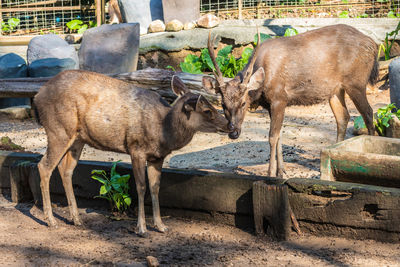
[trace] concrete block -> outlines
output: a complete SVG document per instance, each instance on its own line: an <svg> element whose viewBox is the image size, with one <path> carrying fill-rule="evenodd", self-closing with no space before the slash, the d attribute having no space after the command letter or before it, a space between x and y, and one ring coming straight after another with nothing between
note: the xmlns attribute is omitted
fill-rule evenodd
<svg viewBox="0 0 400 267"><path fill-rule="evenodd" d="M162 0L164 20L166 24L171 21L175 19L179 20L184 24L188 22L194 21L198 19L200 15L200 0L187 0L183 1L177 0Z"/></svg>
<svg viewBox="0 0 400 267"><path fill-rule="evenodd" d="M87 70L106 74L131 72L136 70L137 66L140 36L139 35L139 23L123 23L125 24L102 25L98 27L86 30L82 38L82 42L79 51L80 68Z"/></svg>
<svg viewBox="0 0 400 267"><path fill-rule="evenodd" d="M400 57L399 57L395 59L389 64L389 76L390 96L390 102L395 104L397 108L399 108L400 110Z"/></svg>
<svg viewBox="0 0 400 267"><path fill-rule="evenodd" d="M46 58L42 59L39 59L34 61L30 64L28 68L30 77L52 77L65 70L74 69L76 65L76 63L73 59L69 58L61 58L63 59L55 58Z"/></svg>

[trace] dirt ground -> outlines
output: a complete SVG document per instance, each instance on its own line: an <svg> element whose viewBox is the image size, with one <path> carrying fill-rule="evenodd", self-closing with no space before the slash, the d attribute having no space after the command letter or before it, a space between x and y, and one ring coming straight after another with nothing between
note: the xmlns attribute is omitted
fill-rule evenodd
<svg viewBox="0 0 400 267"><path fill-rule="evenodd" d="M164 234L151 229L151 218L147 218L150 235L148 239L138 237L133 230L136 223L135 219L112 220L109 213L102 209L79 209L84 222L84 227L75 227L70 222L68 208L55 204L54 210L60 223L58 229L48 229L44 221L42 211L31 204L15 204L10 201L9 195L0 198L0 266L146 266L146 256L155 256L162 265L189 266L344 266L400 266L400 244L381 243L369 240L361 241L330 237L296 236L290 241L282 242L275 242L265 238L258 238L249 230L206 222L165 217L164 221L171 230ZM214 134L197 134L189 145L169 156L164 165L176 168L194 168L250 174L266 175L269 158L268 138L269 120L263 111L248 113L243 128L243 133L239 139L232 141L227 136ZM319 178L319 155L321 149L334 143L336 139L336 124L328 103L307 107L291 107L287 109L282 133L286 178L297 177ZM0 122L0 136L9 136L14 142L30 151L44 153L46 145L46 137L43 129L32 120L19 121L2 118ZM129 163L128 155L99 151L86 147L80 159L111 161L121 160ZM383 105L389 103L389 91L367 95L374 110ZM347 101L352 118L359 115L352 103ZM350 122L347 133L347 139L353 135Z"/></svg>

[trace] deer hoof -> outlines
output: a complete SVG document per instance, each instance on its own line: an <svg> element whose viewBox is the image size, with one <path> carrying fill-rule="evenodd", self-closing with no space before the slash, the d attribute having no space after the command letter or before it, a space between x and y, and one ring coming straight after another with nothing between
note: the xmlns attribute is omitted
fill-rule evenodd
<svg viewBox="0 0 400 267"><path fill-rule="evenodd" d="M49 219L48 222L48 227L52 229L54 229L58 228L58 226L54 218L53 219Z"/></svg>
<svg viewBox="0 0 400 267"><path fill-rule="evenodd" d="M161 226L156 226L156 228L159 232L164 233L168 232L169 228L164 225L159 225Z"/></svg>
<svg viewBox="0 0 400 267"><path fill-rule="evenodd" d="M144 238L148 238L149 237L149 233L147 231L145 232L138 231L136 234L140 237Z"/></svg>

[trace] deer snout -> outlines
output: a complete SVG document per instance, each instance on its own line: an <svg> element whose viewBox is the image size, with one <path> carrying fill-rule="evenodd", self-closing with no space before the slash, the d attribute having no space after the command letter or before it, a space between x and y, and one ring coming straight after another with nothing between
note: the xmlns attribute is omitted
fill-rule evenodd
<svg viewBox="0 0 400 267"><path fill-rule="evenodd" d="M228 125L228 129L231 133L232 132L235 130L235 125L231 122L229 122Z"/></svg>
<svg viewBox="0 0 400 267"><path fill-rule="evenodd" d="M233 139L237 139L240 135L241 131L240 129L235 129L228 134L229 138Z"/></svg>

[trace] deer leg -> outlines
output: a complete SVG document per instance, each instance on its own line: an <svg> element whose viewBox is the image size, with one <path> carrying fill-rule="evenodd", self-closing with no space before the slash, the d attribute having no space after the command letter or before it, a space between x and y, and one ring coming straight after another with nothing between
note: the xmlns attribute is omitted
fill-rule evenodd
<svg viewBox="0 0 400 267"><path fill-rule="evenodd" d="M352 90L348 92L347 92L354 103L357 109L362 116L368 130L368 134L370 135L374 135L375 131L373 123L373 111L371 107L368 102L366 95L366 91L365 89L363 90Z"/></svg>
<svg viewBox="0 0 400 267"><path fill-rule="evenodd" d="M268 173L268 176L273 177L283 177L284 168L283 167L283 157L277 161L277 157L280 153L282 156L281 146L278 150L277 146L282 144L279 141L280 137L280 133L284 117L284 112L286 105L286 103L282 101L276 101L271 104L270 111L271 120L270 127L269 135L270 151L270 161ZM280 165L282 166L278 166L278 162ZM278 151L278 155L277 154Z"/></svg>
<svg viewBox="0 0 400 267"><path fill-rule="evenodd" d="M142 237L147 237L147 231L145 219L144 203L144 199L146 188L145 171L146 165L146 161L145 157L131 155L134 175L135 182L138 195L138 213L137 230L137 234Z"/></svg>
<svg viewBox="0 0 400 267"><path fill-rule="evenodd" d="M59 172L62 179L63 184L66 194L68 202L69 210L75 225L83 225L79 217L79 213L77 207L75 196L73 190L72 182L72 178L73 172L77 164L84 145L85 144L77 140L71 147L65 155L61 161L58 166Z"/></svg>
<svg viewBox="0 0 400 267"><path fill-rule="evenodd" d="M161 219L160 213L159 200L158 196L159 192L161 173L162 166L163 164L163 160L158 160L160 161L152 162L148 162L148 170L147 168L148 174L149 184L151 195L152 201L153 215L153 219L155 227L161 232L164 232L168 230L168 229L163 223Z"/></svg>
<svg viewBox="0 0 400 267"><path fill-rule="evenodd" d="M339 142L344 140L348 123L350 116L347 109L345 101L345 91L341 89L339 93L335 94L330 98L329 103L336 120L337 124L337 138L336 142Z"/></svg>
<svg viewBox="0 0 400 267"><path fill-rule="evenodd" d="M282 143L281 141L282 137L282 135L280 134L277 145L277 167L278 165L277 173L277 177L283 177L283 176L285 173L283 161Z"/></svg>
<svg viewBox="0 0 400 267"><path fill-rule="evenodd" d="M40 185L42 193L43 207L44 214L48 221L48 225L51 227L56 227L57 224L52 212L50 195L49 188L49 184L51 175L53 171L75 140L76 137L71 138L71 139L67 137L65 132L61 133L61 129L58 136L54 136L48 133L48 146L46 152L38 164L38 168L40 176Z"/></svg>

